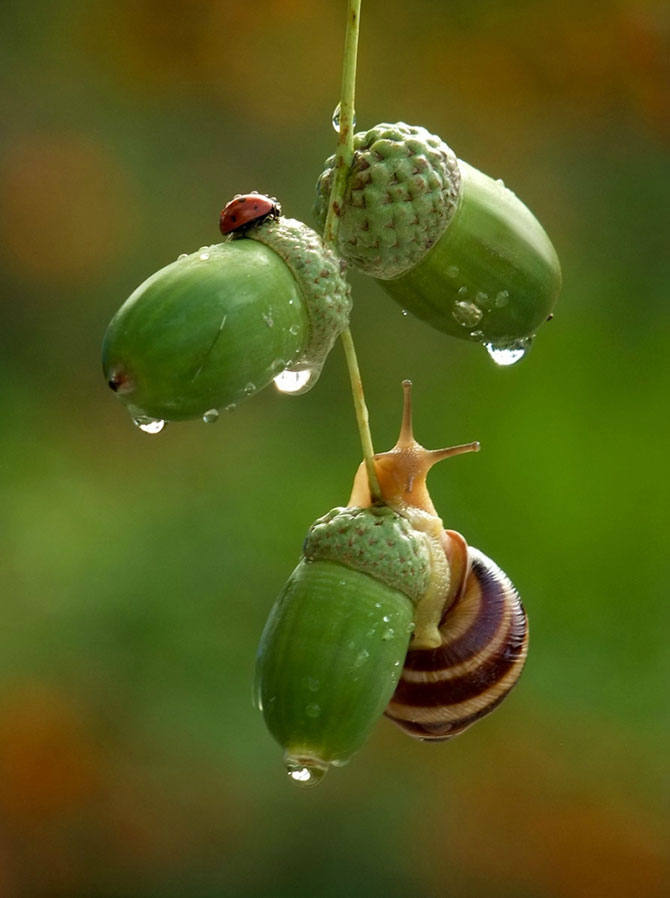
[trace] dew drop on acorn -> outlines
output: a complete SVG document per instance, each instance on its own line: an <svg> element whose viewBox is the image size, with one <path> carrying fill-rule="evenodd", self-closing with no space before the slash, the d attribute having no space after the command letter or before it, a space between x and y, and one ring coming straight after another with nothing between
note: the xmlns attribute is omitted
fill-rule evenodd
<svg viewBox="0 0 670 898"><path fill-rule="evenodd" d="M163 429L166 422L161 419L153 418L149 416L138 416L133 418L133 423L141 430L145 433L153 435L160 433Z"/></svg>
<svg viewBox="0 0 670 898"><path fill-rule="evenodd" d="M209 424L214 423L218 420L219 416L219 412L216 408L212 408L205 412L202 418L203 422Z"/></svg>
<svg viewBox="0 0 670 898"><path fill-rule="evenodd" d="M315 785L321 781L327 772L327 766L320 764L306 764L287 757L285 760L285 767L290 780L298 785L305 786Z"/></svg>
<svg viewBox="0 0 670 898"><path fill-rule="evenodd" d="M287 369L273 379L276 387L281 393L290 394L298 394L305 391L309 385L313 375L310 369L305 369L293 371Z"/></svg>
<svg viewBox="0 0 670 898"><path fill-rule="evenodd" d="M497 346L493 343L488 343L484 344L487 351L491 359L499 366L508 367L517 363L523 359L527 352L530 346L532 338L526 338L509 345Z"/></svg>

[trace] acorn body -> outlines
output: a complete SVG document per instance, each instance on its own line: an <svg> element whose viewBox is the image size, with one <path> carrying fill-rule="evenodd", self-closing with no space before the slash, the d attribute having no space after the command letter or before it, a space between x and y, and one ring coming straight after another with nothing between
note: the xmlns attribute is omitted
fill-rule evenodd
<svg viewBox="0 0 670 898"><path fill-rule="evenodd" d="M396 302L433 327L450 335L504 348L533 335L552 311L561 289L560 265L554 247L537 219L509 188L460 160L461 195L453 218L436 244L411 270L393 280L379 280L380 285Z"/></svg>
<svg viewBox="0 0 670 898"><path fill-rule="evenodd" d="M441 139L420 127L398 123L380 125L354 136L355 150L341 210L337 249L352 267L377 279L384 290L404 308L437 329L463 339L490 344L502 350L530 338L550 313L561 289L561 273L557 255L541 224L522 202L498 180L494 180L459 159ZM320 227L324 225L335 160L330 158L318 181L315 215Z"/></svg>
<svg viewBox="0 0 670 898"><path fill-rule="evenodd" d="M110 323L103 344L103 368L109 384L134 417L174 420L202 417L208 410L228 408L261 390L285 370L309 371L308 388L316 381L332 345L347 324L352 301L340 260L324 245L316 233L297 220L268 219L239 237L183 256L145 281L119 310Z"/></svg>
<svg viewBox="0 0 670 898"><path fill-rule="evenodd" d="M285 765L294 778L318 779L328 766L344 764L358 750L389 702L398 681L410 639L413 607L406 595L361 572L332 561L301 561L288 581L272 611L261 640L257 672L258 700L269 730L284 750Z"/></svg>

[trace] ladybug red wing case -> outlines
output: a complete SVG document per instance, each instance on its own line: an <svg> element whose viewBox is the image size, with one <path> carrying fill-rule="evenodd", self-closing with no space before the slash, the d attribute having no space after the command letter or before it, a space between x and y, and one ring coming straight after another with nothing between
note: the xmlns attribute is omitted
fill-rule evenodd
<svg viewBox="0 0 670 898"><path fill-rule="evenodd" d="M220 215L220 229L223 235L235 232L243 233L251 227L269 218L278 218L281 214L281 207L275 198L253 192L249 194L238 194L225 206Z"/></svg>

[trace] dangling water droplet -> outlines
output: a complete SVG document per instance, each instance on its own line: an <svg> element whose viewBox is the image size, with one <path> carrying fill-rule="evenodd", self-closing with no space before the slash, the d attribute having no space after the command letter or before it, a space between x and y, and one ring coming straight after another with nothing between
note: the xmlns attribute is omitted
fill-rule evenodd
<svg viewBox="0 0 670 898"><path fill-rule="evenodd" d="M320 705L316 703L310 703L306 706L305 711L306 715L313 719L319 718L321 711Z"/></svg>
<svg viewBox="0 0 670 898"><path fill-rule="evenodd" d="M230 403L229 405L225 406L224 411L229 413L235 411L237 404L235 403Z"/></svg>
<svg viewBox="0 0 670 898"><path fill-rule="evenodd" d="M494 303L496 308L501 308L508 304L509 298L509 292L506 290L502 290L497 293L495 297Z"/></svg>
<svg viewBox="0 0 670 898"><path fill-rule="evenodd" d="M141 430L146 433L154 435L160 433L163 429L166 423L163 419L158 419L148 416L137 416L133 418L133 423Z"/></svg>
<svg viewBox="0 0 670 898"><path fill-rule="evenodd" d="M510 366L515 364L521 360L527 352L532 342L532 336L509 344L496 346L494 343L486 343L485 347L492 360L499 366Z"/></svg>
<svg viewBox="0 0 670 898"><path fill-rule="evenodd" d="M204 423L214 423L218 420L219 416L219 412L216 408L212 408L205 412L202 419Z"/></svg>
<svg viewBox="0 0 670 898"><path fill-rule="evenodd" d="M401 314L406 317L407 317L409 313L408 310L403 308L401 311Z"/></svg>
<svg viewBox="0 0 670 898"><path fill-rule="evenodd" d="M206 252L201 252L199 256L200 260L205 261L209 260L210 256L209 252L204 251Z"/></svg>
<svg viewBox="0 0 670 898"><path fill-rule="evenodd" d="M286 370L273 379L277 389L281 392L287 394L296 394L304 392L309 388L313 373L309 368L295 371Z"/></svg>
<svg viewBox="0 0 670 898"><path fill-rule="evenodd" d="M304 786L314 785L321 781L327 772L327 765L321 764L316 762L308 764L286 757L285 762L286 771L291 781L299 785Z"/></svg>
<svg viewBox="0 0 670 898"><path fill-rule="evenodd" d="M476 326L482 318L483 314L482 310L478 308L475 304L468 301L459 301L454 303L452 313L455 320L462 326L470 328Z"/></svg>
<svg viewBox="0 0 670 898"><path fill-rule="evenodd" d="M455 265L449 265L446 270L447 276L450 278L456 278L459 274L459 267Z"/></svg>
<svg viewBox="0 0 670 898"><path fill-rule="evenodd" d="M470 332L469 336L472 340L479 341L483 338L484 334L482 330L474 330Z"/></svg>
<svg viewBox="0 0 670 898"><path fill-rule="evenodd" d="M331 120L334 129L338 134L340 131L341 107L341 102L338 103L333 112ZM356 116L354 111L354 115L352 124L355 128L356 122Z"/></svg>
<svg viewBox="0 0 670 898"><path fill-rule="evenodd" d="M503 179L499 178L495 180L497 181L495 183L504 188L505 186Z"/></svg>
<svg viewBox="0 0 670 898"><path fill-rule="evenodd" d="M182 253L178 255L177 260L178 261L188 258L188 254L186 253Z"/></svg>
<svg viewBox="0 0 670 898"><path fill-rule="evenodd" d="M244 393L247 395L251 395L256 391L256 387L254 383L252 382L248 382L244 388Z"/></svg>

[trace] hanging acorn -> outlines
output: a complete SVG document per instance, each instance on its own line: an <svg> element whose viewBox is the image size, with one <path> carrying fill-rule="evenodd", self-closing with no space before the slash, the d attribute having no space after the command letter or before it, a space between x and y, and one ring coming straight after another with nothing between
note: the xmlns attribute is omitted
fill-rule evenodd
<svg viewBox="0 0 670 898"><path fill-rule="evenodd" d="M383 713L414 737L425 740L445 740L457 734L496 708L519 678L527 651L527 620L517 591L498 566L454 531L444 529L425 485L428 471L438 460L479 448L476 443L439 450L426 450L413 439L411 416L411 384L405 380L403 422L398 442L392 450L373 457L383 502L372 503L364 465L359 468L348 506L333 509L313 524L305 540L302 558L274 605L260 642L257 665L257 699L269 730L283 748L286 767L293 781L309 785L319 781L330 766L344 765L361 746L372 727Z"/></svg>
<svg viewBox="0 0 670 898"><path fill-rule="evenodd" d="M108 326L103 345L103 370L109 385L140 426L148 430L164 421L212 416L263 389L284 371L304 372L302 393L314 384L337 337L347 325L351 304L350 288L344 276L344 263L325 245L317 233L299 221L282 217L277 202L261 195L245 195L254 199L245 209L237 196L223 211L220 223L228 236L225 241L182 256L144 282L121 307ZM239 213L244 227L234 221Z"/></svg>
<svg viewBox="0 0 670 898"><path fill-rule="evenodd" d="M542 226L524 204L501 181L492 179L458 158L442 140L421 127L400 123L382 124L354 136L354 154L339 215L338 250L353 268L377 278L385 291L405 309L446 334L486 344L492 354L523 348L550 314L561 288L561 273L557 255ZM317 184L315 215L321 230L324 226L332 183L335 157L329 158Z"/></svg>

